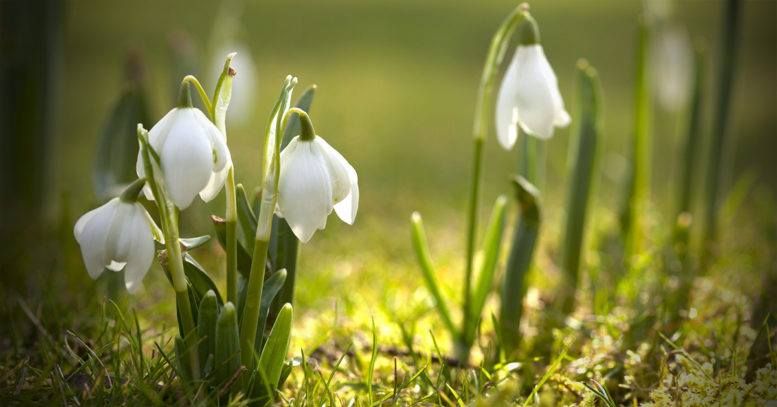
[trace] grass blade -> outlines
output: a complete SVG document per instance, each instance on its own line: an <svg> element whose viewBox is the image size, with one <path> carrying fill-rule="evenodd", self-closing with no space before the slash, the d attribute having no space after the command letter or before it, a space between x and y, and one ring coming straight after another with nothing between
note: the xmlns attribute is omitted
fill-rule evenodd
<svg viewBox="0 0 777 407"><path fill-rule="evenodd" d="M445 326L453 337L458 336L457 331L452 322L448 308L439 288L436 278L434 269L428 248L428 244L423 225L422 217L418 212L414 212L411 217L412 240L413 248L416 254L422 273L423 277L428 289L435 300L435 305Z"/></svg>
<svg viewBox="0 0 777 407"><path fill-rule="evenodd" d="M488 295L491 290L501 246L504 229L507 203L507 198L501 195L495 202L485 237L483 248L483 259L479 275L477 284L474 290L468 317L471 321L467 325L469 329L465 334L467 344L471 344L474 340L475 331Z"/></svg>

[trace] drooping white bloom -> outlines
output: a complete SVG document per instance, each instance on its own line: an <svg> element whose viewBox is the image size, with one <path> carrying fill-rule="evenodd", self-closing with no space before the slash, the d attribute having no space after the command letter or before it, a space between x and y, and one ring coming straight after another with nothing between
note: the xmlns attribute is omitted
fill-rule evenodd
<svg viewBox="0 0 777 407"><path fill-rule="evenodd" d="M685 107L689 102L693 70L693 57L691 44L687 32L678 26L666 24L656 31L651 49L652 78L658 101L662 107L671 112L676 112Z"/></svg>
<svg viewBox="0 0 777 407"><path fill-rule="evenodd" d="M159 156L166 187L172 201L179 209L186 209L198 193L205 202L213 199L223 186L224 178L211 176L231 164L231 158L224 136L217 128L199 109L192 107L180 107L172 109L149 130L149 143ZM139 178L144 176L144 167L141 153L139 154L136 167ZM153 199L150 190L147 186L144 190L148 199Z"/></svg>
<svg viewBox="0 0 777 407"><path fill-rule="evenodd" d="M125 285L128 291L135 292L140 286L143 278L151 266L155 251L153 237L149 218L143 206L135 202L125 202L117 197L105 204L84 214L77 222L74 228L74 235L80 246L83 259L89 274L93 279L99 277L106 268L113 271L124 270Z"/></svg>
<svg viewBox="0 0 777 407"><path fill-rule="evenodd" d="M566 127L570 122L570 117L566 110L558 88L557 79L548 61L540 44L519 45L505 75L498 93L496 108L496 129L499 142L506 149L510 150L516 141L519 127L524 132L542 139L548 139L553 135L554 127Z"/></svg>
<svg viewBox="0 0 777 407"><path fill-rule="evenodd" d="M359 198L358 177L355 170L344 157L319 136L315 136L312 140L304 140L297 135L281 153L278 206L277 211L279 216L284 217L294 233L301 242L308 242L317 229L325 229L327 217L334 209L340 219L349 224L353 224L358 210Z"/></svg>

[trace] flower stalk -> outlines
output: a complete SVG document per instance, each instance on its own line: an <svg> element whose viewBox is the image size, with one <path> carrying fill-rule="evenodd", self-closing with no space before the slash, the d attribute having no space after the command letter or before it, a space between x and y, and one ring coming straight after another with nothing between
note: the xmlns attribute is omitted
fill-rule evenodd
<svg viewBox="0 0 777 407"><path fill-rule="evenodd" d="M225 207L226 255L227 300L234 304L238 303L237 276L237 213L236 186L234 170L234 166L231 162L226 170L225 191L226 202ZM227 109L231 99L233 79L237 73L230 65L236 53L230 53L227 57L221 74L214 91L213 102L205 102L206 106L210 103L210 116L217 128L226 138L226 117Z"/></svg>
<svg viewBox="0 0 777 407"><path fill-rule="evenodd" d="M473 163L467 216L466 249L464 287L462 310L464 320L461 332L468 332L470 324L475 322L469 320L471 290L477 229L478 225L479 199L481 185L484 143L489 130L489 124L492 117L494 93L499 71L499 67L503 62L511 36L520 24L530 18L528 12L528 7L527 3L522 3L507 16L493 37L490 44L479 87L474 123L473 156ZM468 356L468 351L462 356Z"/></svg>
<svg viewBox="0 0 777 407"><path fill-rule="evenodd" d="M268 128L265 147L265 151L273 151L263 179L260 208L257 219L257 226L252 260L240 327L240 343L242 364L250 370L253 368L256 358L255 346L268 250L271 235L273 214L277 205L280 167L280 146L282 141L281 132L285 125L287 112L290 101L290 94L297 82L296 78L288 76L285 81L280 97L273 110Z"/></svg>
<svg viewBox="0 0 777 407"><path fill-rule="evenodd" d="M180 336L184 341L187 348L186 352L189 356L189 367L194 380L199 379L198 337L188 292L188 285L183 266L177 221L177 210L172 202L167 198L164 187L154 162L158 162L158 157L149 144L148 133L139 123L138 128L138 136L141 146L142 159L148 185L152 192L158 207L167 251L167 264L170 271L173 287L176 293L176 300L181 318L181 329Z"/></svg>

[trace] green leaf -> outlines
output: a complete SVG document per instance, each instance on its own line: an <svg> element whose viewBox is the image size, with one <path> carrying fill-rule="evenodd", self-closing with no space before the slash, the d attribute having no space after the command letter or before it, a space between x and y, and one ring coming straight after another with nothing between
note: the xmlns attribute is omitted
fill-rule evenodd
<svg viewBox="0 0 777 407"><path fill-rule="evenodd" d="M239 238L238 240L237 255L237 266L240 277L248 278L250 271L252 259L251 253L243 244ZM216 235L220 245L224 248L226 248L226 224L225 220L215 215L211 215L211 219L214 225L216 231Z"/></svg>
<svg viewBox="0 0 777 407"><path fill-rule="evenodd" d="M266 325L271 304L276 297L278 293L284 285L287 277L287 272L284 268L271 274L264 283L260 305L260 317L258 322L259 332L264 332ZM256 344L256 349L260 349L263 339L263 335L257 335Z"/></svg>
<svg viewBox="0 0 777 407"><path fill-rule="evenodd" d="M574 297L577 285L589 203L594 179L595 166L598 146L599 130L598 114L599 110L599 85L596 72L586 61L579 61L578 66L578 72L580 91L580 101L581 111L579 128L570 155L568 174L569 186L567 198L566 220L561 252L562 256L561 267L565 282L560 293L563 313L570 313L574 305Z"/></svg>
<svg viewBox="0 0 777 407"><path fill-rule="evenodd" d="M204 235L196 237L188 238L180 238L179 241L183 247L184 251L190 251L200 247L204 245L211 240L211 235Z"/></svg>
<svg viewBox="0 0 777 407"><path fill-rule="evenodd" d="M240 368L241 354L238 328L237 313L234 306L231 302L227 302L223 307L219 315L216 327L215 357L214 359L215 365L214 374L215 383L222 384L228 381L236 372Z"/></svg>
<svg viewBox="0 0 777 407"><path fill-rule="evenodd" d="M199 354L201 362L201 366L206 366L208 357L215 354L215 349L216 327L218 315L218 302L216 294L213 290L209 290L202 299L199 306L197 327L199 340Z"/></svg>
<svg viewBox="0 0 777 407"><path fill-rule="evenodd" d="M242 238L241 243L244 248L253 248L257 224L257 220L249 202L246 192L242 184L237 184L236 189L236 198L238 222L241 233L240 237Z"/></svg>
<svg viewBox="0 0 777 407"><path fill-rule="evenodd" d="M526 277L530 269L539 232L540 222L539 194L535 187L522 177L516 177L513 183L516 189L516 197L520 208L520 212L514 232L512 244L505 271L505 276L502 288L499 326L501 330L500 336L504 348L508 355L512 354L516 349L520 341L520 322L522 317L523 301L526 291Z"/></svg>
<svg viewBox="0 0 777 407"><path fill-rule="evenodd" d="M290 342L293 314L293 307L289 304L285 304L282 308L274 324L268 339L263 348L259 360L258 368L261 369L260 377L266 378L266 382L273 391L277 388Z"/></svg>
<svg viewBox="0 0 777 407"><path fill-rule="evenodd" d="M122 189L136 178L136 161L138 154L137 123L151 123L146 94L140 83L136 79L127 86L109 114L100 134L93 172L93 182L96 195L101 198L112 197L120 193Z"/></svg>
<svg viewBox="0 0 777 407"><path fill-rule="evenodd" d="M217 128L225 134L225 125L227 109L231 99L232 91L233 78L236 73L231 67L231 63L236 53L229 53L226 58L221 75L220 75L214 92L211 116Z"/></svg>
<svg viewBox="0 0 777 407"><path fill-rule="evenodd" d="M182 376L184 382L190 382L192 377L191 368L187 362L189 359L187 355L187 348L184 340L180 337L176 335L175 340L174 348L176 356L176 360L178 367L178 371Z"/></svg>
<svg viewBox="0 0 777 407"><path fill-rule="evenodd" d="M453 337L457 337L457 331L452 322L448 308L439 288L436 278L433 264L429 253L427 239L425 233L421 216L418 212L414 212L411 217L412 244L420 265L425 284L435 300L435 304L442 320L448 330Z"/></svg>
<svg viewBox="0 0 777 407"><path fill-rule="evenodd" d="M472 294L471 308L469 311L470 324L467 324L469 331L465 333L468 343L472 343L475 334L477 323L480 317L487 298L491 290L492 286L501 245L505 221L507 201L506 197L500 195L495 202L485 237L482 251L483 257L477 284L475 290Z"/></svg>
<svg viewBox="0 0 777 407"><path fill-rule="evenodd" d="M215 283L204 269L192 256L187 253L184 253L184 271L189 282L198 299L204 297L208 291L213 291L217 298L219 304L223 304L223 300L219 293L218 289Z"/></svg>

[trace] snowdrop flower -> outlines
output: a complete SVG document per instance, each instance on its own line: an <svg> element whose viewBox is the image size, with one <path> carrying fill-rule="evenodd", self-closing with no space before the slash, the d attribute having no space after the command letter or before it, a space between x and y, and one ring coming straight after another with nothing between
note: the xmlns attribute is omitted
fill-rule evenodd
<svg viewBox="0 0 777 407"><path fill-rule="evenodd" d="M692 47L686 31L682 27L666 24L656 31L651 49L652 53L652 64L653 82L658 100L662 107L671 112L676 112L687 106L689 100L693 73L693 56Z"/></svg>
<svg viewBox="0 0 777 407"><path fill-rule="evenodd" d="M304 112L298 109L291 109L300 116L302 126L301 135L294 138L280 154L280 171L278 204L277 213L286 220L294 233L301 242L308 242L316 231L325 228L328 215L334 210L340 219L349 224L353 224L357 213L359 200L358 175L346 159L322 138L315 134L309 118Z"/></svg>
<svg viewBox="0 0 777 407"><path fill-rule="evenodd" d="M538 138L547 139L553 135L554 127L566 127L570 122L570 116L566 111L558 88L557 79L539 43L539 36L535 22L528 17L522 24L521 41L506 72L497 96L496 113L496 129L499 142L508 151L515 144L519 129Z"/></svg>
<svg viewBox="0 0 777 407"><path fill-rule="evenodd" d="M166 188L173 203L180 209L186 209L198 193L205 202L213 199L223 186L224 178L212 176L231 164L231 156L226 144L226 138L218 129L199 109L192 107L190 96L187 96L179 107L173 109L149 130L149 142L154 151L159 155ZM145 176L142 156L138 154L136 169L139 177ZM148 199L154 199L150 190L147 186L144 190ZM182 93L188 94L188 83Z"/></svg>
<svg viewBox="0 0 777 407"><path fill-rule="evenodd" d="M155 252L154 241L149 217L143 206L131 199L127 201L123 195L122 198L114 198L102 206L86 213L75 223L74 234L80 246L83 259L90 277L97 279L106 268L112 271L124 271L125 285L128 291L135 292L141 286L141 282L151 265ZM137 196L137 188L134 195Z"/></svg>

